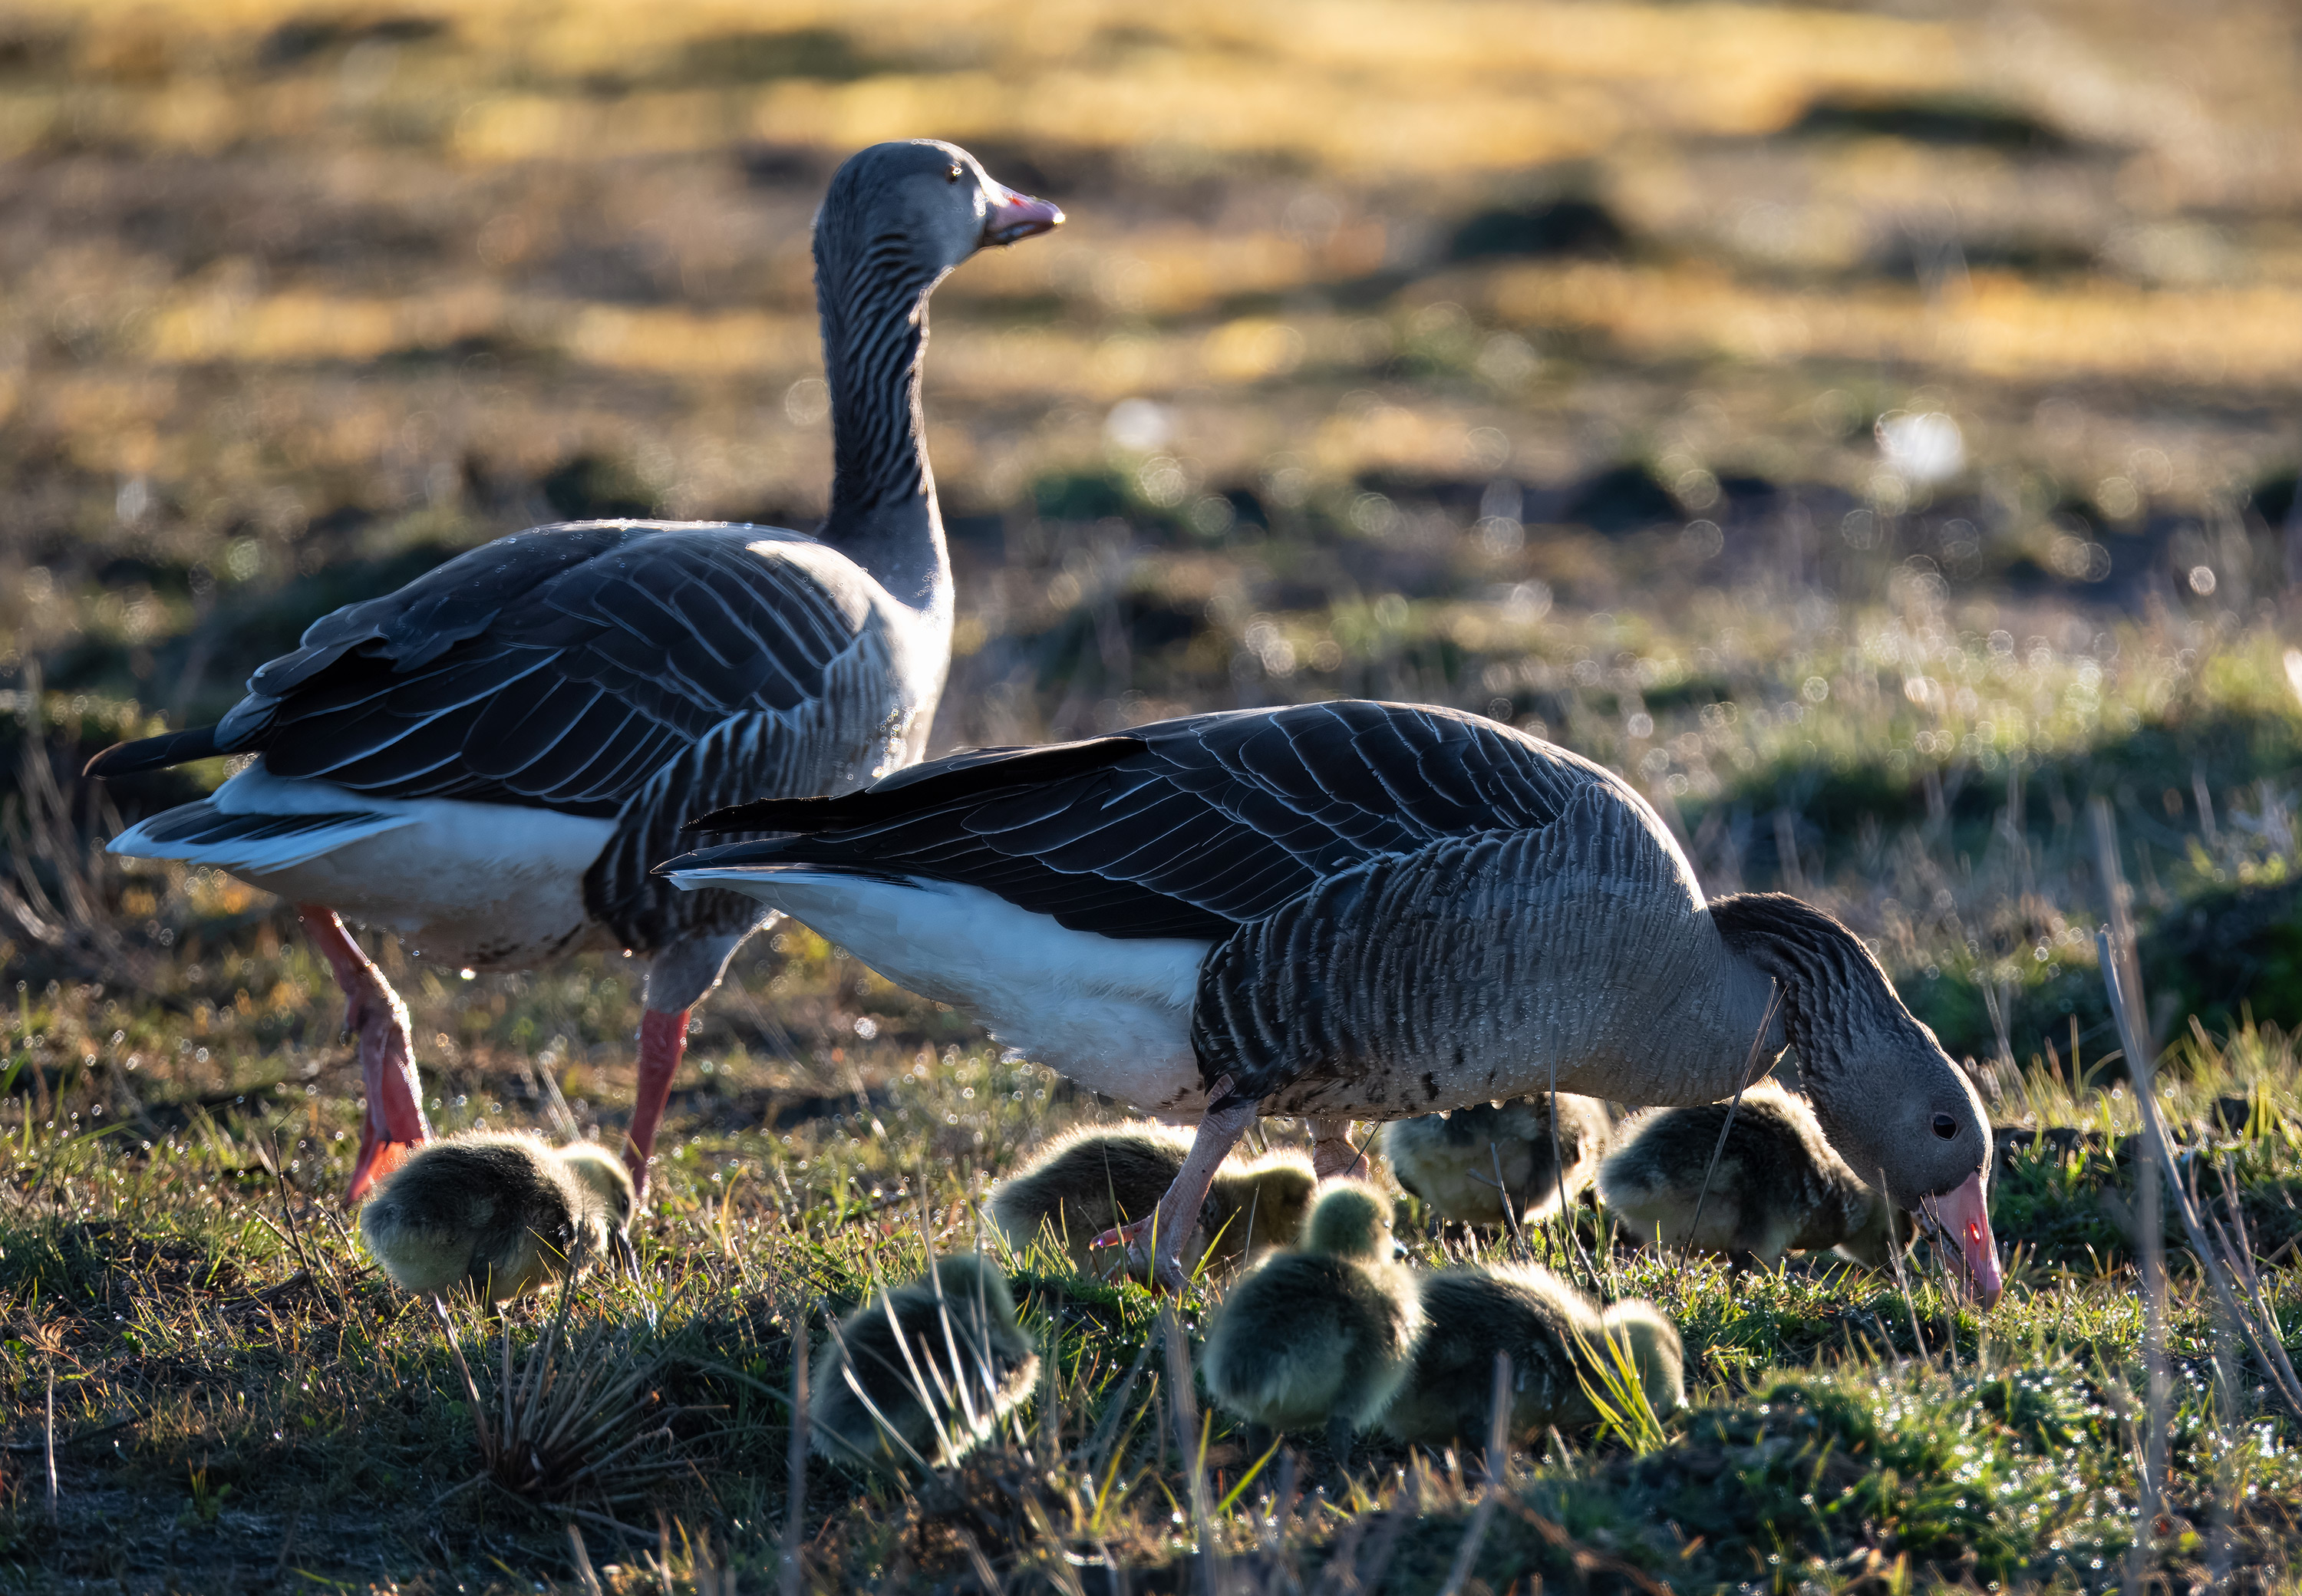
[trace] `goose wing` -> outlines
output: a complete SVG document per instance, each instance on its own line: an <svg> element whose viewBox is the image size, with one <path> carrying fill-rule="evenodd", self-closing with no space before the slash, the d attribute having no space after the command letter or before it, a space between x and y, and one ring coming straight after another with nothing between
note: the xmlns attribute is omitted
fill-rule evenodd
<svg viewBox="0 0 2302 1596"><path fill-rule="evenodd" d="M659 867L665 874L697 867L806 865L971 884L1075 929L1116 938L1226 937L1239 924L1265 917L1323 878L1382 854L1414 852L1441 837L1547 827L1581 789L1617 779L1592 763L1493 721L1443 709L1347 701L1281 709L1203 715L1145 726L1122 735L1042 748L980 750L902 770L842 798L765 801L722 811L693 824L696 830L784 831L793 835L701 850Z"/></svg>
<svg viewBox="0 0 2302 1596"><path fill-rule="evenodd" d="M90 773L110 777L219 753L260 752L273 776L322 780L360 794L399 799L449 797L609 817L678 752L736 715L788 711L821 693L827 668L856 643L869 615L865 577L814 541L759 526L618 523L569 523L513 534L463 554L390 595L337 609L312 625L298 649L258 668L245 697L217 726L120 745L91 760Z"/></svg>

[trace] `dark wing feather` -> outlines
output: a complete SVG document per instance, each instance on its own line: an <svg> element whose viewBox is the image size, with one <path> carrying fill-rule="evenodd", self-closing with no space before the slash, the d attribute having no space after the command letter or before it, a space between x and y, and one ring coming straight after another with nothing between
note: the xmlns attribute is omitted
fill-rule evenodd
<svg viewBox="0 0 2302 1596"><path fill-rule="evenodd" d="M1448 710L1354 701L1196 717L1144 727L1117 736L1030 751L976 751L908 769L845 796L746 804L705 819L695 828L776 830L797 834L702 850L660 868L765 864L816 865L976 885L1071 928L1117 937L1220 937L1306 892L1318 880L1382 854L1414 851L1442 837L1547 826L1582 787L1616 780L1596 766L1504 726Z"/></svg>
<svg viewBox="0 0 2302 1596"><path fill-rule="evenodd" d="M836 592L810 567L752 550L766 528L602 522L538 528L468 551L390 595L340 609L313 624L296 651L264 665L250 680L250 695L217 727L120 746L91 763L93 773L111 776L216 752L261 752L273 775L319 779L382 798L443 796L611 816L681 749L735 715L792 710L820 692L825 668L854 642L864 618L861 592Z"/></svg>

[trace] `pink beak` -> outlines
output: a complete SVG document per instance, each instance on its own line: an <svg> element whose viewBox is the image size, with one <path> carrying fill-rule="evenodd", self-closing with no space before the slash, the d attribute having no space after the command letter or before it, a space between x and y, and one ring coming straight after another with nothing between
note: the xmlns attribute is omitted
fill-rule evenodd
<svg viewBox="0 0 2302 1596"><path fill-rule="evenodd" d="M1994 1306L2003 1293L2003 1280L1989 1219L1983 1172L1979 1171L1950 1192L1921 1200L1925 1214L1942 1232L1955 1242L1978 1304L1986 1311Z"/></svg>
<svg viewBox="0 0 2302 1596"><path fill-rule="evenodd" d="M1006 245L1051 231L1064 222L1063 212L1054 204L1010 190L995 183L990 185L992 197L980 240L982 246Z"/></svg>

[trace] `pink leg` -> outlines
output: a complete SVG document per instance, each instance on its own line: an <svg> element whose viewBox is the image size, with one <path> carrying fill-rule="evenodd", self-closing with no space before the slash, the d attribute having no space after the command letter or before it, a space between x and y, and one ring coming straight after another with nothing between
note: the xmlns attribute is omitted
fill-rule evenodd
<svg viewBox="0 0 2302 1596"><path fill-rule="evenodd" d="M1155 1284L1180 1292L1188 1281L1180 1259L1183 1247L1197 1225L1215 1173L1240 1136L1257 1116L1257 1104L1247 1101L1206 1115L1200 1122L1191 1149L1177 1176L1151 1216L1096 1237L1094 1246L1124 1245L1139 1259L1145 1241L1154 1242L1153 1278ZM1231 1088L1228 1075L1211 1088L1209 1097L1219 1099Z"/></svg>
<svg viewBox="0 0 2302 1596"><path fill-rule="evenodd" d="M323 905L299 905L299 912L308 937L328 962L348 1004L343 1026L356 1036L367 1103L359 1151L346 1197L347 1203L357 1202L405 1160L409 1149L432 1138L421 1105L421 1084L415 1067L407 1006L349 936L337 913Z"/></svg>
<svg viewBox="0 0 2302 1596"><path fill-rule="evenodd" d="M634 1110L625 1155L638 1193L645 1197L652 1147L673 1081L684 1054L689 1011L684 1008L675 1012L643 1011L641 1030Z"/></svg>
<svg viewBox="0 0 2302 1596"><path fill-rule="evenodd" d="M1348 1176L1364 1176L1370 1172L1365 1163L1365 1156L1351 1140L1351 1121L1347 1119L1313 1119L1308 1121L1313 1139L1313 1160L1315 1173L1322 1180Z"/></svg>

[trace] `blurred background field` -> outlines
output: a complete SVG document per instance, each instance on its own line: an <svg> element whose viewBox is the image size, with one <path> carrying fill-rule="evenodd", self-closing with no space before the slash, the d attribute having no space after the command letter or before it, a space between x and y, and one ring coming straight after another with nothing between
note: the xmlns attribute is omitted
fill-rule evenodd
<svg viewBox="0 0 2302 1596"><path fill-rule="evenodd" d="M354 1083L332 988L281 907L213 873L110 866L89 852L117 823L220 779L220 767L89 791L76 768L117 737L214 719L310 619L495 535L560 517L656 515L813 525L830 459L810 282L808 219L836 163L878 138L945 136L1071 215L1060 234L971 262L937 292L926 384L930 443L959 573L959 650L935 748L1080 735L1178 712L1353 694L1445 702L1514 720L1621 769L1654 797L1713 890L1786 886L1845 916L1948 1045L1999 1072L2008 1121L2121 1131L2092 930L2105 911L2085 809L2108 800L2126 850L2156 1033L2208 1061L2196 1094L2291 1076L2276 1026L2302 1024L2301 678L2292 589L2302 566L2302 27L2277 4L1776 6L1230 0L1230 4L463 4L123 1L0 6L0 749L12 778L0 872L0 1071L22 1117L6 1263L12 1394L37 1390L43 1334L78 1347L90 1427L135 1383L87 1317L61 1330L35 1306L168 1269L123 1241L121 1180L183 1179L316 1204L341 1182ZM845 1222L931 1154L939 1203L997 1172L1067 1088L1000 1064L980 1034L792 930L748 949L693 1039L658 1239ZM615 1137L629 1101L634 995L615 959L467 982L389 951L446 1123L544 1123L556 1084L570 1123ZM184 1420L108 1491L169 1494L244 1456L237 1507L189 1512L194 1567L293 1565L294 1515L261 1424ZM2132 1288L2097 1152L2019 1192L2047 1280L2094 1281L2048 1315L2055 1336ZM148 1578L149 1556L39 1531L39 1494L8 1454L12 1557L57 1575ZM259 1258L272 1287L315 1262L193 1203L181 1245ZM2296 1233L2292 1147L2250 1173L2265 1255ZM405 1525L373 1578L486 1565ZM1701 1366L1736 1391L1783 1349L1754 1331ZM391 1491L353 1468L308 1499L311 1516ZM1842 1586L1928 1554L1881 1531ZM740 1544L761 1518L689 1506ZM83 1166L55 1150L129 1119ZM856 1289L847 1254L817 1289Z"/></svg>

